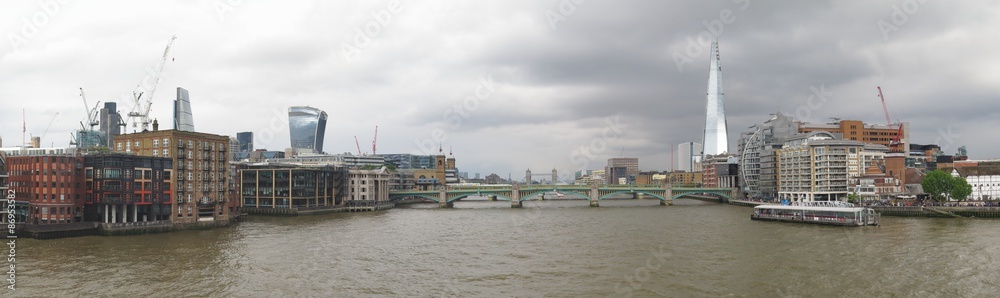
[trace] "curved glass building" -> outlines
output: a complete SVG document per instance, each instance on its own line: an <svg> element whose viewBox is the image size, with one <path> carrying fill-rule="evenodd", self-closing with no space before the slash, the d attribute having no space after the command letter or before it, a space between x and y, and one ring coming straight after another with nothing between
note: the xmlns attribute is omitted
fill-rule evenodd
<svg viewBox="0 0 1000 298"><path fill-rule="evenodd" d="M310 149L317 153L322 153L326 125L328 116L326 112L312 107L304 106L294 106L289 108L289 120L290 144L292 148L301 149Z"/></svg>

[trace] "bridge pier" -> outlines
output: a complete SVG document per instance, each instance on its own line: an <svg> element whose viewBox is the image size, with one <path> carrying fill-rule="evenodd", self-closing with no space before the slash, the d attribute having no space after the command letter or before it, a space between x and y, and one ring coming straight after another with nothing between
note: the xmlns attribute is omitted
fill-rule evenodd
<svg viewBox="0 0 1000 298"><path fill-rule="evenodd" d="M590 207L599 207L599 203L600 193L597 185L592 183L591 187L590 196Z"/></svg>
<svg viewBox="0 0 1000 298"><path fill-rule="evenodd" d="M522 208L523 206L522 202L518 199L514 199L516 200L511 200L511 208Z"/></svg>
<svg viewBox="0 0 1000 298"><path fill-rule="evenodd" d="M495 195L487 195L488 200L491 201L495 201L497 200L497 196Z"/></svg>
<svg viewBox="0 0 1000 298"><path fill-rule="evenodd" d="M448 202L447 191L443 188L442 188L439 193L439 199L440 197L439 204L439 208L452 208L453 206L453 202Z"/></svg>
<svg viewBox="0 0 1000 298"><path fill-rule="evenodd" d="M661 200L660 205L665 206L672 206L673 204L672 187L672 185L668 184L664 184L664 200Z"/></svg>

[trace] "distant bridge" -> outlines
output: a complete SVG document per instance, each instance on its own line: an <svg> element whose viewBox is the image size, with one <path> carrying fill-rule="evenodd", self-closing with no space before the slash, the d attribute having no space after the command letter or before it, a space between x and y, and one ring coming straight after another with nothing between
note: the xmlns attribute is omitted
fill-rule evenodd
<svg viewBox="0 0 1000 298"><path fill-rule="evenodd" d="M735 199L735 190L728 188L673 187L669 184L663 185L546 185L542 184L528 185L520 185L516 184L511 186L504 185L500 186L495 185L462 186L446 187L438 190L420 191L389 191L389 199L393 201L411 197L419 197L437 202L441 208L451 208L454 202L472 196L489 196L511 202L511 208L522 208L522 202L534 196L553 192L569 196L573 196L589 200L592 207L598 207L601 200L620 195L631 195L636 198L647 195L660 199L660 205L672 205L675 198L696 194L709 194L728 199Z"/></svg>

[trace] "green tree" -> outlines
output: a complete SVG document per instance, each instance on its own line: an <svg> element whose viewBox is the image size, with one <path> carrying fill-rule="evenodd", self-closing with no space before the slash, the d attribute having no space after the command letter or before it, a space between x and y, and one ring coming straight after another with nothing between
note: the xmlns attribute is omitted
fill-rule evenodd
<svg viewBox="0 0 1000 298"><path fill-rule="evenodd" d="M936 170L927 174L924 178L921 184L924 192L930 195L933 200L938 201L944 201L949 192L952 178L950 174L940 170Z"/></svg>
<svg viewBox="0 0 1000 298"><path fill-rule="evenodd" d="M965 200L972 192L972 187L964 178L960 177L953 177L953 185L950 191L951 198L956 200L961 201Z"/></svg>
<svg viewBox="0 0 1000 298"><path fill-rule="evenodd" d="M960 201L964 200L972 193L972 188L964 178L960 177L954 177L950 174L941 170L936 170L927 174L921 184L925 193L929 194L931 198L937 201L944 201L950 198Z"/></svg>
<svg viewBox="0 0 1000 298"><path fill-rule="evenodd" d="M847 198L848 202L853 203L857 203L859 202L861 198L860 197L857 193L851 193L847 195Z"/></svg>

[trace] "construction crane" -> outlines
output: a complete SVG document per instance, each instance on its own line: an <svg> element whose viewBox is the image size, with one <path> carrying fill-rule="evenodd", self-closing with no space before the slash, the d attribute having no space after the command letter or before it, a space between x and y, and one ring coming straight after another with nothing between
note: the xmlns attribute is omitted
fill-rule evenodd
<svg viewBox="0 0 1000 298"><path fill-rule="evenodd" d="M59 114L59 112L56 112L52 119L51 118L50 122L39 138L39 140L45 137L45 136L49 130ZM39 142L40 144L40 141Z"/></svg>
<svg viewBox="0 0 1000 298"><path fill-rule="evenodd" d="M362 154L358 140L356 136L354 136L355 139L358 152L358 155L361 156Z"/></svg>
<svg viewBox="0 0 1000 298"><path fill-rule="evenodd" d="M898 148L901 146L901 137L903 133L903 127L902 123L897 120L898 124L898 128L897 133L890 141L890 145L889 147L891 151L900 152L902 148ZM892 127L891 119L889 115L885 99L880 86L877 85L878 95L881 100L883 107L884 112L888 126Z"/></svg>
<svg viewBox="0 0 1000 298"><path fill-rule="evenodd" d="M372 155L375 155L376 153L377 136L378 132L378 126L376 126L375 129L375 134L372 143Z"/></svg>
<svg viewBox="0 0 1000 298"><path fill-rule="evenodd" d="M98 109L100 102L100 100L93 108L89 108L89 106L83 89L81 86L80 91L80 95L83 100L85 106L85 110L87 111L86 125L82 121L80 125L85 127L82 128L86 129L85 125L86 126L89 126L91 131L95 127L99 125Z"/></svg>
<svg viewBox="0 0 1000 298"><path fill-rule="evenodd" d="M136 128L141 122L141 131L147 131L152 120L149 116L150 111L154 94L171 47L174 41L177 38L175 34L170 40L164 50L163 55L157 66L153 71L152 76L148 83L148 92L144 92L147 82L145 78L139 83L133 91L134 101L133 111L128 113L128 117L132 118L133 128ZM136 122L135 118L139 118L139 122ZM145 97L143 101L144 94Z"/></svg>

